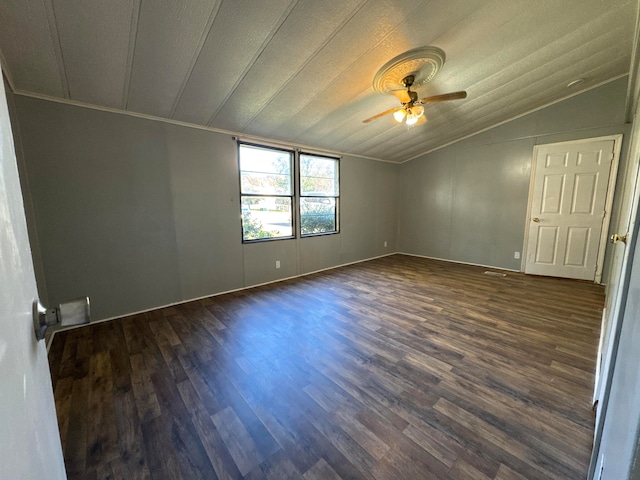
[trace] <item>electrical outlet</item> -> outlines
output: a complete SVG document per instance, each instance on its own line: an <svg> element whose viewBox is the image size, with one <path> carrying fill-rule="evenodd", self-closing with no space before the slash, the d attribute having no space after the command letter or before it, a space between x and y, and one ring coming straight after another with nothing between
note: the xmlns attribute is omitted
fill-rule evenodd
<svg viewBox="0 0 640 480"><path fill-rule="evenodd" d="M516 251L514 254L514 258L516 259L520 259L520 252Z"/></svg>
<svg viewBox="0 0 640 480"><path fill-rule="evenodd" d="M384 247L387 247L387 241L384 241Z"/></svg>
<svg viewBox="0 0 640 480"><path fill-rule="evenodd" d="M278 259L275 263L276 269L279 269L281 266L280 262Z"/></svg>

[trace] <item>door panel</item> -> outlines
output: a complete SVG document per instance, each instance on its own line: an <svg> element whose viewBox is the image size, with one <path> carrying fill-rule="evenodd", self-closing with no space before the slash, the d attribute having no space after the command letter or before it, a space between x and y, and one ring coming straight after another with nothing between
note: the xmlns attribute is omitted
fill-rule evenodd
<svg viewBox="0 0 640 480"><path fill-rule="evenodd" d="M582 279L595 280L599 246L602 230L607 191L614 150L614 140L586 140L588 141L541 146L537 148L534 162L527 247L525 259L525 273Z"/></svg>
<svg viewBox="0 0 640 480"><path fill-rule="evenodd" d="M581 227L569 227L568 232L565 258L564 265L579 267L584 267L586 264L588 247L589 243L590 229Z"/></svg>
<svg viewBox="0 0 640 480"><path fill-rule="evenodd" d="M596 199L598 180L598 174L588 173L590 174L577 174L575 177L575 183L573 199L572 198L571 214L586 214L590 215L594 214L594 210Z"/></svg>
<svg viewBox="0 0 640 480"><path fill-rule="evenodd" d="M560 213L562 202L562 196L564 191L565 175L544 175L544 184L542 196L542 202L541 213L552 214L556 214Z"/></svg>
<svg viewBox="0 0 640 480"><path fill-rule="evenodd" d="M36 480L45 479L58 480L66 478L55 411L45 344L35 340L32 318L32 303L37 297L37 292L20 186L4 88L0 81L0 287L0 479Z"/></svg>
<svg viewBox="0 0 640 480"><path fill-rule="evenodd" d="M555 258L557 250L558 231L558 227L542 227L538 229L538 238L536 256L536 263L552 265L555 264Z"/></svg>

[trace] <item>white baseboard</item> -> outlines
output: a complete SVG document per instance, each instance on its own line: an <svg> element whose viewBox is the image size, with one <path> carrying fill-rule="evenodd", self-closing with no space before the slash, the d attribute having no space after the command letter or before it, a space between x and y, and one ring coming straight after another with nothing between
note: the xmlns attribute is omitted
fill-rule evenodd
<svg viewBox="0 0 640 480"><path fill-rule="evenodd" d="M447 262L452 263L467 265L476 266L493 269L514 272L520 272L520 270L511 269L489 265L474 263L459 261L448 259L429 256L415 254L403 252L396 252L399 254L416 257Z"/></svg>
<svg viewBox="0 0 640 480"><path fill-rule="evenodd" d="M53 331L47 342L46 347L48 352L52 343L56 333L60 332L89 326L126 317L140 314L160 309L166 308L204 299L241 291L288 280L302 277L330 270L394 255L400 252L393 252L386 254L377 256L320 269L288 277L280 278L275 280L224 291L171 303L142 310L127 313L120 315L97 320L83 325L77 325L59 329Z"/></svg>

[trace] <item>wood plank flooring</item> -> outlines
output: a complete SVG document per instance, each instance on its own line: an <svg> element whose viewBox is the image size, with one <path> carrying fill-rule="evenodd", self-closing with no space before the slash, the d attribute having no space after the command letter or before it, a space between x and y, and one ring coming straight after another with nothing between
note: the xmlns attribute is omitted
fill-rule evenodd
<svg viewBox="0 0 640 480"><path fill-rule="evenodd" d="M250 480L417 479L463 480L584 479L588 468L594 419L590 403L604 288L591 283L510 273L505 277L487 276L482 268L396 255L296 279L189 303L56 334L49 356L68 479L246 479Z"/></svg>

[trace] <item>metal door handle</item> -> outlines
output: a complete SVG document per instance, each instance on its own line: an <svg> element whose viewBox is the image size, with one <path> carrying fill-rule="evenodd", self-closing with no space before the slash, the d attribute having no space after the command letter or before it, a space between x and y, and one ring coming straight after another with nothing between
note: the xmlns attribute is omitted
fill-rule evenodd
<svg viewBox="0 0 640 480"><path fill-rule="evenodd" d="M533 217L532 220L534 222L539 223L540 221L541 220L537 217Z"/></svg>
<svg viewBox="0 0 640 480"><path fill-rule="evenodd" d="M622 242L626 244L628 234L626 234L622 236L618 234L612 234L610 238L610 242L613 243Z"/></svg>

